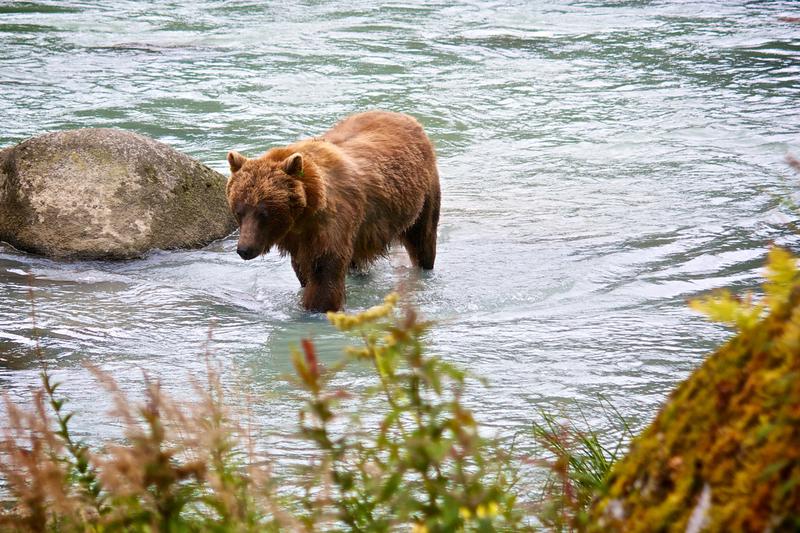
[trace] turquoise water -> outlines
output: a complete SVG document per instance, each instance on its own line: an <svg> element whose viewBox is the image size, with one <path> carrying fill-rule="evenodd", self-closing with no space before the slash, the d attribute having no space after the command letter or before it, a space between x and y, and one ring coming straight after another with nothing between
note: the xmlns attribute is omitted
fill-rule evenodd
<svg viewBox="0 0 800 533"><path fill-rule="evenodd" d="M410 113L422 122L437 148L444 192L436 270L419 275L399 248L365 274L347 279L349 310L376 305L387 292L400 287L426 316L440 321L429 335L432 351L490 379L489 388L474 387L467 399L487 425L507 434L525 430L540 410L580 409L602 426L597 397L607 398L638 425L650 420L665 397L729 332L688 311L685 300L714 288L755 289L770 242L800 248L800 240L787 224L799 218L782 204L799 182L782 160L788 151L800 152L800 26L779 19L800 12L794 2L397 2L365 7L364 2L108 1L0 3L0 147L47 131L87 127L115 127L150 135L226 173L225 153L232 148L253 156L273 146L320 133L349 113L378 107ZM203 374L206 337L231 389L256 393L255 410L280 453L293 453L293 443L278 435L294 428L293 400L282 375L289 370L287 345L310 334L327 360L335 359L345 341L320 318L300 310L300 289L287 259L274 254L246 264L236 256L234 236L197 251L156 252L140 260L117 263L49 261L0 245L0 387L15 402L24 403L39 380L33 348L28 287L33 286L41 347L79 415L75 422L80 433L95 440L115 433L116 423L104 415L110 404L84 366L98 365L119 380L124 390L139 394L143 371L177 395L189 394L188 377ZM339 377L339 383L356 388L370 383L369 373L355 369Z"/></svg>

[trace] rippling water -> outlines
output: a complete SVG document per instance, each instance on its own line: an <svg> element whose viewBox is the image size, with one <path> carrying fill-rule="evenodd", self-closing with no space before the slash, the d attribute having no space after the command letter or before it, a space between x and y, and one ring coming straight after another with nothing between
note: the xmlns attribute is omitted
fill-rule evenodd
<svg viewBox="0 0 800 533"><path fill-rule="evenodd" d="M377 107L416 115L437 145L443 188L443 210L436 270L419 276L399 248L365 275L348 278L348 309L372 306L395 287L402 287L426 316L440 320L429 336L434 352L490 379L490 388L475 388L468 399L484 422L508 433L525 429L539 410L583 409L592 420L602 395L640 425L652 417L667 393L728 333L687 310L686 299L713 288L756 289L767 248L772 241L799 249L800 240L787 226L798 217L781 204L798 184L783 161L784 153L800 148L800 26L779 18L799 14L796 2L471 2L457 4L407 1L365 7L364 2L136 1L0 2L0 147L48 131L109 125L155 137L225 173L229 148L253 156L274 145L320 133L346 114ZM15 401L24 401L38 382L27 293L32 285L42 346L79 415L80 432L97 439L113 432L113 423L98 422L109 405L84 366L91 363L110 371L128 391L141 391L142 369L180 395L188 388L187 376L203 373L206 332L213 328L211 348L223 365L227 382L262 394L256 409L271 429L293 428L295 421L283 376L288 370L287 345L308 334L317 340L326 359L334 359L345 341L322 320L299 309L299 287L288 261L273 254L248 264L238 259L233 236L199 251L156 252L143 259L125 262L53 262L0 246L0 387ZM356 386L368 382L370 375L354 370L340 378ZM292 446L278 441L276 447L290 454Z"/></svg>

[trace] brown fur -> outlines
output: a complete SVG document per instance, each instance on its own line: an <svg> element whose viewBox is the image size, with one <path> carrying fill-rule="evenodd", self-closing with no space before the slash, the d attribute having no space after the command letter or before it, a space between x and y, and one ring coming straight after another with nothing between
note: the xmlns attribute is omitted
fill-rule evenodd
<svg viewBox="0 0 800 533"><path fill-rule="evenodd" d="M303 302L306 309L317 311L340 310L345 301L345 276L349 266L361 268L385 253L394 240L403 242L413 263L423 269L433 269L440 204L440 186L432 144L417 121L404 114L373 111L347 117L321 137L300 141L285 147L273 148L259 158L248 159L234 151L228 154L232 175L226 188L229 204L240 225L238 252L246 260L268 252L272 246L291 255L292 265L304 289Z"/></svg>

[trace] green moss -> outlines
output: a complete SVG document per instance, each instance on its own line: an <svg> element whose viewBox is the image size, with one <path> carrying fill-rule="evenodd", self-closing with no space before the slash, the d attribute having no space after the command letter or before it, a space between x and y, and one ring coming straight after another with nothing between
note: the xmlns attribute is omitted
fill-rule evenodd
<svg viewBox="0 0 800 533"><path fill-rule="evenodd" d="M770 253L764 302L758 306L725 294L693 304L715 319L737 325L736 336L707 359L704 364L679 386L652 424L632 443L630 452L612 471L605 494L592 506L591 531L685 531L690 522L704 525L703 531L777 531L800 529L800 281L793 256L777 248Z"/></svg>
<svg viewBox="0 0 800 533"><path fill-rule="evenodd" d="M169 216L158 217L153 223L152 230L153 235L160 236L154 243L157 248L173 248L178 241L183 245L204 245L213 240L226 236L236 228L235 220L229 210L225 196L225 178L207 167L198 164L172 170L178 177L166 203L170 209Z"/></svg>

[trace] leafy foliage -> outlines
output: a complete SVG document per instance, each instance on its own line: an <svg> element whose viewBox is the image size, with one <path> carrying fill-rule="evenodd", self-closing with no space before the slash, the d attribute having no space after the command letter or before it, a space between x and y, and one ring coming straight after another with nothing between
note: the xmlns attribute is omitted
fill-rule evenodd
<svg viewBox="0 0 800 533"><path fill-rule="evenodd" d="M711 318L736 325L739 332L678 387L650 427L632 442L630 453L613 468L607 493L592 508L590 529L600 531L792 531L800 529L800 349L800 277L795 258L788 252L777 248L770 251L762 304L755 304L748 298L740 302L727 295L705 300L694 307L708 312Z"/></svg>
<svg viewBox="0 0 800 533"><path fill-rule="evenodd" d="M608 418L621 424L619 440L610 445L587 423L588 430L544 412L531 433L545 453L532 463L545 466L549 475L541 501L534 509L521 499L519 461L492 439L483 438L474 416L461 399L472 378L462 370L426 353L424 338L430 326L409 309L397 310L397 296L358 315L331 313L328 318L339 329L362 340L334 364L322 365L310 339L291 352L302 406L298 411L298 437L309 451L309 464L300 471L274 471L272 458L258 451L255 438L228 406L218 370L209 362L206 383L194 382L194 401L179 402L163 394L158 383L146 378L145 402L131 403L111 377L94 368L95 376L114 400L114 414L124 425L124 439L95 450L73 437L65 400L45 367L31 410L22 410L6 399L8 417L0 444L0 476L12 498L12 507L0 507L0 531L387 531L438 532L461 531L526 531L540 525L554 531L779 530L800 528L800 340L800 281L796 261L787 251L771 251L764 298L759 303L725 294L691 304L716 319L736 326L739 333L678 388L651 426L634 441L628 454L619 459L631 430L612 406ZM364 391L352 391L341 385L344 368L371 368L375 385Z"/></svg>
<svg viewBox="0 0 800 533"><path fill-rule="evenodd" d="M218 371L209 362L207 383L194 383L194 401L182 403L165 396L158 383L146 379L145 403L138 405L129 401L111 377L96 369L91 369L114 401L114 416L123 422L125 441L108 443L97 452L72 437L69 424L73 414L64 412L66 399L58 397L59 387L44 368L43 387L35 396L34 409L28 413L6 400L9 419L0 447L0 472L14 501L14 509L0 510L0 529L35 531L195 531L392 531L405 527L417 532L472 531L522 531L530 529L517 505L514 462L496 442L480 437L477 421L460 400L468 379L463 371L425 353L423 338L430 324L419 321L413 311L398 312L394 294L383 303L358 315L330 314L330 320L337 328L362 337L363 346L349 348L341 361L328 367L320 364L312 341L306 340L292 354L297 384L305 405L299 411L299 438L312 445L309 466L299 474L274 475L270 459L257 451L252 437L228 409ZM334 386L335 378L345 367L367 363L375 370L376 386L356 395Z"/></svg>
<svg viewBox="0 0 800 533"><path fill-rule="evenodd" d="M552 413L540 411L541 422L533 422L533 437L552 459L542 461L549 475L543 490L537 518L551 531L572 531L585 529L588 523L588 511L594 499L606 490L608 475L633 435L627 422L617 410L606 400L601 399L606 419L617 426L613 445L604 444L599 431L594 429L584 420L585 429L580 428L574 421L568 418L557 419Z"/></svg>
<svg viewBox="0 0 800 533"><path fill-rule="evenodd" d="M397 295L390 295L383 304L354 316L329 312L329 319L340 330L359 334L364 346L348 349L345 360L331 369L322 368L309 341L303 341L303 352L296 351L293 356L295 368L310 399L300 414L301 433L323 452L322 460L332 485L332 493L322 507L332 509L339 520L353 531L389 531L401 524L413 523L417 531L441 532L460 529L490 531L500 528L520 530L521 518L514 508L513 473L508 457L495 445L481 437L473 414L460 402L466 379L464 372L436 358L426 355L422 339L429 326L408 309L400 316L395 310ZM329 387L334 376L346 366L363 360L373 367L378 377L378 384L357 401L371 403L369 418L351 417L341 428L332 427L342 415L336 413L347 393Z"/></svg>

